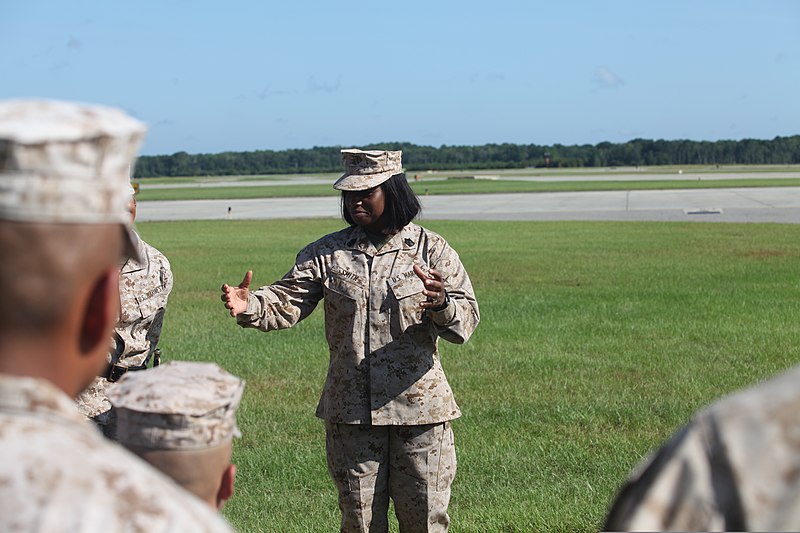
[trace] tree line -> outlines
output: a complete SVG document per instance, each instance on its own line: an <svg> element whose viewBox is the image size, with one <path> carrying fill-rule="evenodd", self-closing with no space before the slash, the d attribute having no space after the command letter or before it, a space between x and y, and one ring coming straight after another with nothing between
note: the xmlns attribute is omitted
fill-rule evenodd
<svg viewBox="0 0 800 533"><path fill-rule="evenodd" d="M542 167L560 168L677 165L725 165L800 164L800 135L763 140L752 139L709 141L636 139L623 143L602 142L595 145L586 144L582 145L489 144L478 146L423 146L410 143L381 143L360 147L364 149L403 150L403 165L408 171L486 169ZM136 163L135 176L139 178L156 177L241 175L339 172L341 168L340 146L273 151L269 150L207 154L189 154L181 151L171 155L141 156Z"/></svg>

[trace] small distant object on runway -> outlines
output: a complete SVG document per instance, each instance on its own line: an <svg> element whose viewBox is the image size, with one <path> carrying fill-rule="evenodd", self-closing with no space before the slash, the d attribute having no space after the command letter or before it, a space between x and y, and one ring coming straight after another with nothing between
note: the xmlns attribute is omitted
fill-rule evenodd
<svg viewBox="0 0 800 533"><path fill-rule="evenodd" d="M704 208L700 209L685 209L683 210L686 215L716 215L723 214L723 209L719 208Z"/></svg>
<svg viewBox="0 0 800 533"><path fill-rule="evenodd" d="M450 180L487 180L496 181L500 179L500 175L461 175L457 176L449 176L445 179Z"/></svg>

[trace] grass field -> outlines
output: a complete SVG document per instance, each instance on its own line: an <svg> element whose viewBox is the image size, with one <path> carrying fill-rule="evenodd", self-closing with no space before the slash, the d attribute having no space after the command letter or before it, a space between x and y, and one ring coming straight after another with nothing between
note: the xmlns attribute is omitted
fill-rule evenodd
<svg viewBox="0 0 800 533"><path fill-rule="evenodd" d="M629 471L649 449L671 434L694 410L721 395L769 376L800 361L799 283L800 265L800 225L576 222L465 222L431 221L425 225L443 234L459 252L473 280L483 319L471 341L460 347L441 342L443 364L464 414L454 425L459 462L450 511L454 532L597 531L609 501ZM219 302L219 285L239 282L247 268L255 270L254 284L268 284L289 269L299 248L342 224L329 220L146 223L139 226L144 238L168 255L176 277L161 343L165 359L212 360L248 381L239 417L243 435L235 444L234 460L239 466L236 494L224 513L240 531L336 531L339 519L335 493L325 466L323 424L313 415L328 364L321 309L291 330L268 333L238 328Z"/></svg>
<svg viewBox="0 0 800 533"><path fill-rule="evenodd" d="M594 167L572 168L533 168L436 171L413 170L407 172L409 178L418 173L421 177L483 175L496 175L504 177L515 176L539 176L556 177L568 175L603 176L618 174L629 175L640 173L655 174L665 174L665 178L680 173L705 175L722 173L731 174L756 173L763 174L793 172L800 172L800 165L670 165L643 167ZM158 177L135 180L147 184L166 184L224 182L271 181L281 181L303 179L313 176L332 181L339 176L340 172L325 173L240 175L212 176Z"/></svg>

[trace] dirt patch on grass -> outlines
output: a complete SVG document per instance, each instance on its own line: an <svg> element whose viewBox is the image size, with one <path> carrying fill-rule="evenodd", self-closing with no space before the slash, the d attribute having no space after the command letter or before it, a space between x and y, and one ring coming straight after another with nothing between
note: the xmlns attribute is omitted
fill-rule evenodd
<svg viewBox="0 0 800 533"><path fill-rule="evenodd" d="M764 250L755 250L744 252L737 254L742 257L745 257L759 259L774 257L783 257L789 255L787 252L778 250L770 250L766 249Z"/></svg>

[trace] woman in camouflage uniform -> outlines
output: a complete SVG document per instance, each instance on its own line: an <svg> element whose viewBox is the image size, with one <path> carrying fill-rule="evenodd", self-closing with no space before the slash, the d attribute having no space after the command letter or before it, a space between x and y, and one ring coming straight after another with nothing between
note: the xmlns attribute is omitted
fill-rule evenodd
<svg viewBox="0 0 800 533"><path fill-rule="evenodd" d="M459 345L469 339L479 321L479 310L469 278L455 250L439 235L412 222L421 208L401 169L401 152L342 150L346 172L333 186L342 192L342 214L350 227L326 236L301 250L292 269L280 281L250 292L251 271L238 287L223 285L222 300L240 325L267 331L291 327L311 313L320 301L324 301L327 340L330 348L330 366L316 414L326 422L326 446L329 471L337 487L342 518L341 531L388 531L388 499L393 498L401 531L446 531L450 523L447 509L456 468L455 451L450 421L461 415L441 366L437 345L439 337Z"/></svg>

